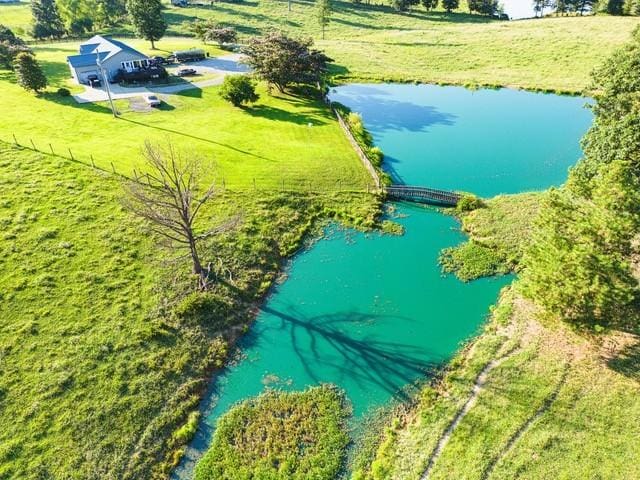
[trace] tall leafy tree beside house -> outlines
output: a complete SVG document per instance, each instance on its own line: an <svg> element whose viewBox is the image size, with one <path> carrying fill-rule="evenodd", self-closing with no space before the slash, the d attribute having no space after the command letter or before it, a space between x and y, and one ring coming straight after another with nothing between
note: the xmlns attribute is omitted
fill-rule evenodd
<svg viewBox="0 0 640 480"><path fill-rule="evenodd" d="M52 38L61 38L65 33L65 29L58 10L55 0L32 0L31 5L31 10L33 19L32 32L33 37L37 39Z"/></svg>
<svg viewBox="0 0 640 480"><path fill-rule="evenodd" d="M333 61L321 51L311 48L313 44L312 39L294 39L281 32L272 32L262 37L255 37L249 40L248 45L242 50L246 57L244 62L250 66L257 77L276 87L280 92L284 92L286 88L292 84L305 84L309 85L320 84L328 68L328 63Z"/></svg>
<svg viewBox="0 0 640 480"><path fill-rule="evenodd" d="M14 69L19 85L28 90L38 93L47 86L47 80L40 66L35 58L31 53L25 52L21 52L16 57L14 61Z"/></svg>
<svg viewBox="0 0 640 480"><path fill-rule="evenodd" d="M25 44L23 40L18 37L7 27L1 24L0 25L0 67L5 68L12 69L14 60L17 55L22 52L30 52L30 49Z"/></svg>
<svg viewBox="0 0 640 480"><path fill-rule="evenodd" d="M152 49L155 49L155 42L162 38L167 28L167 24L164 19L162 13L162 5L160 0L128 0L126 5L128 13L137 34L142 38L151 42Z"/></svg>

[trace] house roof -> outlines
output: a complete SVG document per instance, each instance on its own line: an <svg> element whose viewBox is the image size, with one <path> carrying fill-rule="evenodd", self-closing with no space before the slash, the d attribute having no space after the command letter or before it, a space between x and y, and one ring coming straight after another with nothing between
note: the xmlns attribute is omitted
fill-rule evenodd
<svg viewBox="0 0 640 480"><path fill-rule="evenodd" d="M99 60L104 61L123 51L138 55L142 58L147 58L147 56L131 47L120 41L97 35L79 45L79 55L73 55L66 58L72 67L78 67L95 65L97 60L97 54L101 55Z"/></svg>
<svg viewBox="0 0 640 480"><path fill-rule="evenodd" d="M71 66L76 68L79 67L92 66L96 66L97 62L98 54L92 53L88 54L84 54L69 56L66 58ZM99 52L100 60L103 61L108 56L108 52Z"/></svg>

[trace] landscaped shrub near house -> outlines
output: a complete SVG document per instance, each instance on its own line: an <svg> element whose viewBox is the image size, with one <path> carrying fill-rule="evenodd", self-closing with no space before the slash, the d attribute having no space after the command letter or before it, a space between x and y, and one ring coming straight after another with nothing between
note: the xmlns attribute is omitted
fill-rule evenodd
<svg viewBox="0 0 640 480"><path fill-rule="evenodd" d="M62 97L67 97L71 95L69 89L62 87L57 90L57 94Z"/></svg>
<svg viewBox="0 0 640 480"><path fill-rule="evenodd" d="M334 480L340 472L349 438L346 432L346 420L349 412L343 393L329 384L299 392L268 391L256 398L238 404L219 419L210 449L196 466L194 480L226 480L249 479L292 480Z"/></svg>

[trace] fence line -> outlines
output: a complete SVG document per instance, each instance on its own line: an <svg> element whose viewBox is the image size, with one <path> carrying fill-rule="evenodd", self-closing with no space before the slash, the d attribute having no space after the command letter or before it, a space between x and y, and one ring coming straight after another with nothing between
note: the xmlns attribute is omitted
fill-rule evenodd
<svg viewBox="0 0 640 480"><path fill-rule="evenodd" d="M381 182L377 171L354 137L349 127L346 123L337 109L336 110L331 104L330 107L336 116L339 124L346 135L349 141L363 164L372 177L375 185L379 191L381 188Z"/></svg>
<svg viewBox="0 0 640 480"><path fill-rule="evenodd" d="M246 184L230 182L223 176L214 179L214 184L224 192L235 192L242 193L262 191L272 191L304 193L373 193L370 183L366 182L363 188L357 187L352 183L343 183L342 179L338 179L333 187L313 188L317 186L309 179L300 179L300 180L270 177L254 177L248 178ZM0 142L9 145L13 144L19 147L76 163L96 170L108 175L147 186L149 185L149 175L132 168L129 174L118 170L112 161L109 161L109 169L97 164L93 154L89 154L89 158L82 158L69 147L61 149L55 149L52 143L46 143L44 148L36 144L32 138L20 143L15 134L11 134L13 143L0 138Z"/></svg>

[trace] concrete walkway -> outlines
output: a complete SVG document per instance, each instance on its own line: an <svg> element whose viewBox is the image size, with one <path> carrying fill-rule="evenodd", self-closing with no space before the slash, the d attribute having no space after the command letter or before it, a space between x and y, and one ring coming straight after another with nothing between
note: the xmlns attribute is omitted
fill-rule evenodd
<svg viewBox="0 0 640 480"><path fill-rule="evenodd" d="M203 88L221 84L226 75L243 74L249 71L248 67L240 63L242 55L238 54L231 54L225 56L208 59L198 62L185 64L167 69L170 73L184 66L195 69L197 74L204 75L218 75L214 78L200 81L190 81L185 78L186 82L170 86L152 85L145 87L123 87L117 84L110 84L112 99L122 99L140 97L148 94L169 95L186 90L196 88ZM108 97L104 87L96 88L85 86L84 92L74 95L74 99L79 103L86 103L107 101Z"/></svg>

